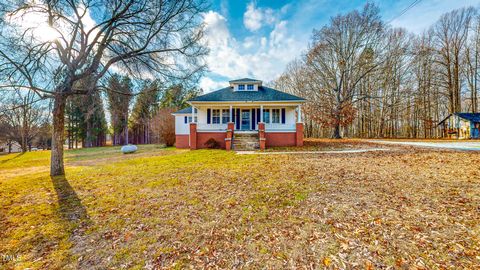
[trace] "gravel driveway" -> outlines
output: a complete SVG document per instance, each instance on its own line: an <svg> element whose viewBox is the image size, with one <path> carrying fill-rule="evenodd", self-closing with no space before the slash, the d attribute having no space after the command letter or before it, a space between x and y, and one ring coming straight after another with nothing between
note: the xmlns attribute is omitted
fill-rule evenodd
<svg viewBox="0 0 480 270"><path fill-rule="evenodd" d="M408 141L388 141L374 140L370 140L370 142L385 144L390 144L405 145L423 147L435 148L442 149L448 149L464 151L480 151L480 141L469 141L447 142L430 142Z"/></svg>

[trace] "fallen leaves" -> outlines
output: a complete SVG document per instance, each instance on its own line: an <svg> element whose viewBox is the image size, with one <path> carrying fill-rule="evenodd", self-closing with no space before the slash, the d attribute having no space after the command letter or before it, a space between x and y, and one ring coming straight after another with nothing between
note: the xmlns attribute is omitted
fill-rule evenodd
<svg viewBox="0 0 480 270"><path fill-rule="evenodd" d="M88 213L92 223L79 238L59 233L56 237L32 238L52 225L51 233L62 232L55 214L50 210L58 204L48 176L32 175L29 182L19 178L1 179L1 214L6 216L0 224L8 230L0 232L0 252L10 249L22 250L27 255L32 253L27 247L35 246L42 241L46 247L36 265L40 268L68 266L72 268L144 268L148 269L203 268L292 269L296 268L363 269L401 268L406 269L475 269L480 267L480 210L480 180L478 176L479 155L473 153L420 150L400 147L392 152L335 155L239 156L223 151L172 151L157 156L146 153L140 158L133 157L95 165L86 157L81 161L91 166L69 172L68 179ZM370 147L359 140L347 142L312 140L307 147L317 148ZM68 256L60 258L56 255L62 252L78 258L70 261ZM20 233L21 229L32 231L31 235ZM56 245L60 237L64 245ZM45 205L45 209L38 211L38 207Z"/></svg>

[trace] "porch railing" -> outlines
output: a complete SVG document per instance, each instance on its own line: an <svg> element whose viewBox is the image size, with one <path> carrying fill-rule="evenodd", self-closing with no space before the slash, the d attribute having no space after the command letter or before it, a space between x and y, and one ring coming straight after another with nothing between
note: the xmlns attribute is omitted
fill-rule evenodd
<svg viewBox="0 0 480 270"><path fill-rule="evenodd" d="M227 127L227 124L214 124L198 123L197 125L197 129L201 131L203 130L216 131L226 131Z"/></svg>
<svg viewBox="0 0 480 270"><path fill-rule="evenodd" d="M296 129L296 125L294 124L288 124L272 123L268 123L270 124L265 124L265 131L295 131ZM226 131L227 128L227 124L214 124L198 123L196 128L200 131Z"/></svg>

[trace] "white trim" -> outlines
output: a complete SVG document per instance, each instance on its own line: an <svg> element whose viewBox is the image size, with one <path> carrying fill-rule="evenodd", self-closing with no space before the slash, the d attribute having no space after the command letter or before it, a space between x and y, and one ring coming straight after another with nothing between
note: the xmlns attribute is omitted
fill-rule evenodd
<svg viewBox="0 0 480 270"><path fill-rule="evenodd" d="M297 101L223 101L219 102L207 101L196 101L190 102L192 101L186 102L190 105L193 106L193 104L196 104L204 106L226 106L235 105L235 107L244 106L249 107L257 105L257 106L261 105L278 106L296 106L300 103L304 103L306 101L304 100L299 100Z"/></svg>
<svg viewBox="0 0 480 270"><path fill-rule="evenodd" d="M301 121L302 117L302 114L301 105L298 105L297 118L297 122L301 122L302 120Z"/></svg>
<svg viewBox="0 0 480 270"><path fill-rule="evenodd" d="M275 130L269 130L265 129L265 133L294 133L297 131L295 130L279 130L281 129Z"/></svg>
<svg viewBox="0 0 480 270"><path fill-rule="evenodd" d="M192 106L192 115L191 113L192 117L192 122L196 121L195 120L195 108L196 107Z"/></svg>
<svg viewBox="0 0 480 270"><path fill-rule="evenodd" d="M263 122L263 105L261 105L260 108L260 122L264 123Z"/></svg>

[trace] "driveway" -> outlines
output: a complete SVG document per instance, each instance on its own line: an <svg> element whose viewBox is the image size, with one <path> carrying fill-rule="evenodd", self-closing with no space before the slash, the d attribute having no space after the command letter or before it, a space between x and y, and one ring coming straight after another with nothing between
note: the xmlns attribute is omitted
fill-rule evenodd
<svg viewBox="0 0 480 270"><path fill-rule="evenodd" d="M411 146L424 147L442 149L447 149L465 151L480 151L480 141L466 141L450 142L452 141L446 142L430 142L408 141L391 141L373 140L369 140L370 142L377 143L386 144L407 145Z"/></svg>

